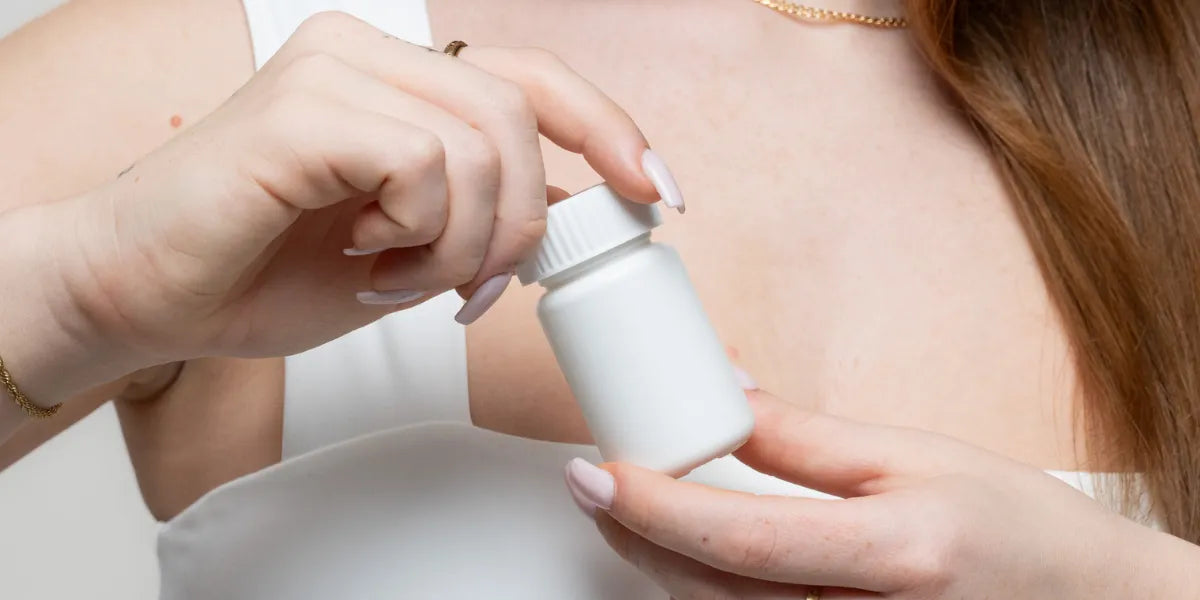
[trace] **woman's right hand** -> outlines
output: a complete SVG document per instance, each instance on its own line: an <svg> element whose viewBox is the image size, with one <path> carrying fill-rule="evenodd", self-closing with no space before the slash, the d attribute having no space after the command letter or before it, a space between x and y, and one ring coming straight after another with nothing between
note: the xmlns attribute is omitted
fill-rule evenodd
<svg viewBox="0 0 1200 600"><path fill-rule="evenodd" d="M681 205L678 190L632 120L619 106L553 56L541 50L469 47L457 58L398 40L348 15L329 13L312 17L249 83L217 111L94 193L15 215L30 252L52 257L73 307L52 311L77 344L81 337L107 356L126 358L125 370L201 356L280 356L312 347L396 310L454 288L467 300L457 319L465 323L476 319L505 288L516 265L530 254L545 230L546 186L538 132L568 150L581 153L599 174L632 200Z"/></svg>

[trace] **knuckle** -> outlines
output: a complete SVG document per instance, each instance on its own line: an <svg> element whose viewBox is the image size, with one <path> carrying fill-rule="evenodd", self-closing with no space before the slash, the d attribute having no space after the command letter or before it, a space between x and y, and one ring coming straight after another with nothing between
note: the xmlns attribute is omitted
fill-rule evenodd
<svg viewBox="0 0 1200 600"><path fill-rule="evenodd" d="M308 47L325 43L332 37L336 37L347 31L356 21L353 17L346 13L338 11L323 11L312 15L303 21L291 38L303 46Z"/></svg>
<svg viewBox="0 0 1200 600"><path fill-rule="evenodd" d="M965 531L963 524L964 516L958 502L943 494L927 494L915 501L926 518L918 520L923 524L917 535L909 537L899 554L898 565L900 578L914 587L933 588L945 583L952 573L954 560L960 551Z"/></svg>
<svg viewBox="0 0 1200 600"><path fill-rule="evenodd" d="M771 569L776 561L779 536L779 526L771 518L756 518L748 523L736 526L726 537L718 551L730 570L741 573L756 573Z"/></svg>
<svg viewBox="0 0 1200 600"><path fill-rule="evenodd" d="M523 88L515 83L506 80L497 82L489 93L490 101L503 119L516 121L521 124L536 123L536 118L529 97Z"/></svg>
<svg viewBox="0 0 1200 600"><path fill-rule="evenodd" d="M906 583L908 587L917 588L928 588L936 586L945 579L949 567L947 554L943 548L933 541L934 535L921 540L913 540L904 551L898 561L898 567L900 580Z"/></svg>
<svg viewBox="0 0 1200 600"><path fill-rule="evenodd" d="M431 243L437 239L442 232L444 224L444 219L440 220L430 215L415 216L406 217L401 224L407 232L406 239L411 245L423 245Z"/></svg>
<svg viewBox="0 0 1200 600"><path fill-rule="evenodd" d="M438 136L430 132L422 130L412 131L409 137L406 160L417 172L424 172L430 170L444 170L446 159L446 149L444 144Z"/></svg>
<svg viewBox="0 0 1200 600"><path fill-rule="evenodd" d="M296 91L291 91L278 94L271 98L265 109L263 122L270 134L283 137L289 137L295 133L297 123L302 123L306 119L312 119L321 109L321 104L318 99L308 93Z"/></svg>
<svg viewBox="0 0 1200 600"><path fill-rule="evenodd" d="M447 264L444 271L446 277L452 287L463 285L473 280L478 271L478 268L481 261L473 260L456 260Z"/></svg>
<svg viewBox="0 0 1200 600"><path fill-rule="evenodd" d="M319 51L303 52L292 60L278 75L278 84L285 88L304 88L332 79L333 72L339 65L339 61L331 55Z"/></svg>
<svg viewBox="0 0 1200 600"><path fill-rule="evenodd" d="M470 132L464 135L456 150L456 160L463 169L469 172L472 178L483 178L486 182L499 181L501 160L500 153L486 135L476 130Z"/></svg>
<svg viewBox="0 0 1200 600"><path fill-rule="evenodd" d="M567 70L568 68L566 64L557 54L544 48L538 47L526 47L515 50L523 61L533 69L542 72L549 72Z"/></svg>
<svg viewBox="0 0 1200 600"><path fill-rule="evenodd" d="M512 242L515 262L520 262L529 256L535 250L547 231L547 219L544 211L540 214L533 214L519 218L512 225L509 232Z"/></svg>
<svg viewBox="0 0 1200 600"><path fill-rule="evenodd" d="M440 283L449 288L463 285L474 279L482 262L482 254L476 254L475 252L458 249L453 252L439 252L435 253L433 273L435 273Z"/></svg>

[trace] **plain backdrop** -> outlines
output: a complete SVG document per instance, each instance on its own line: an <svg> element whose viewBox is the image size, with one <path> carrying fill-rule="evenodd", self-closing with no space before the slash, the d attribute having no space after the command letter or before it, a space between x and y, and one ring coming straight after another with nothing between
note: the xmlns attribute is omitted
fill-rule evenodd
<svg viewBox="0 0 1200 600"><path fill-rule="evenodd" d="M7 600L97 599L150 600L158 596L158 574L155 555L156 524L142 502L123 443L114 410L109 404L0 474L0 598ZM0 37L60 4L64 0L0 0Z"/></svg>

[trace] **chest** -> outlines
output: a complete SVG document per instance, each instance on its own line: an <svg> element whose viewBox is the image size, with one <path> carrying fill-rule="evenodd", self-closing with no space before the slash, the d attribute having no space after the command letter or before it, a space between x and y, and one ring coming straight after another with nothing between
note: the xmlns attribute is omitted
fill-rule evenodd
<svg viewBox="0 0 1200 600"><path fill-rule="evenodd" d="M658 238L678 247L721 335L740 354L738 359L772 390L848 416L950 432L987 445L1030 444L1016 430L1053 438L1047 415L1070 407L1070 372L1066 346L1032 256L989 152L938 86L904 32L800 25L748 2L431 1L435 40L467 39L476 44L547 47L616 100L632 115L678 178L689 206L687 216L670 215ZM546 146L549 183L576 191L596 182L596 176L579 158ZM978 431L980 419L1001 423L996 431ZM973 394L964 408L963 391Z"/></svg>

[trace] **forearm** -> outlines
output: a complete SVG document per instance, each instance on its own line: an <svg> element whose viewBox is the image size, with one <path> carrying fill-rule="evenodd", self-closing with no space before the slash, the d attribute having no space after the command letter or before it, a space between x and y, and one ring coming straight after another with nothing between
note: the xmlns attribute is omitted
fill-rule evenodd
<svg viewBox="0 0 1200 600"><path fill-rule="evenodd" d="M122 388L118 383L101 383L123 375L122 366L74 342L79 331L61 330L62 309L45 300L63 296L50 278L41 282L38 270L51 264L48 256L29 256L15 246L35 247L19 237L22 232L13 209L69 197L98 186L177 133L175 114L185 127L216 107L251 74L252 62L240 3L236 0L170 0L150 3L139 0L77 0L0 41L0 154L7 158L0 163L0 219L17 225L1 229L0 273L6 278L0 285L0 351L22 389L40 405L66 401L58 418L21 431L21 453L11 451L18 440L0 450L0 458L22 453L89 411ZM24 419L5 391L0 396L0 441L7 439Z"/></svg>
<svg viewBox="0 0 1200 600"><path fill-rule="evenodd" d="M187 362L169 387L140 400L132 397L120 400L115 404L144 501L153 515L161 520L169 520L201 496L219 485L276 463L280 460L282 447L284 359L259 359L205 358Z"/></svg>

